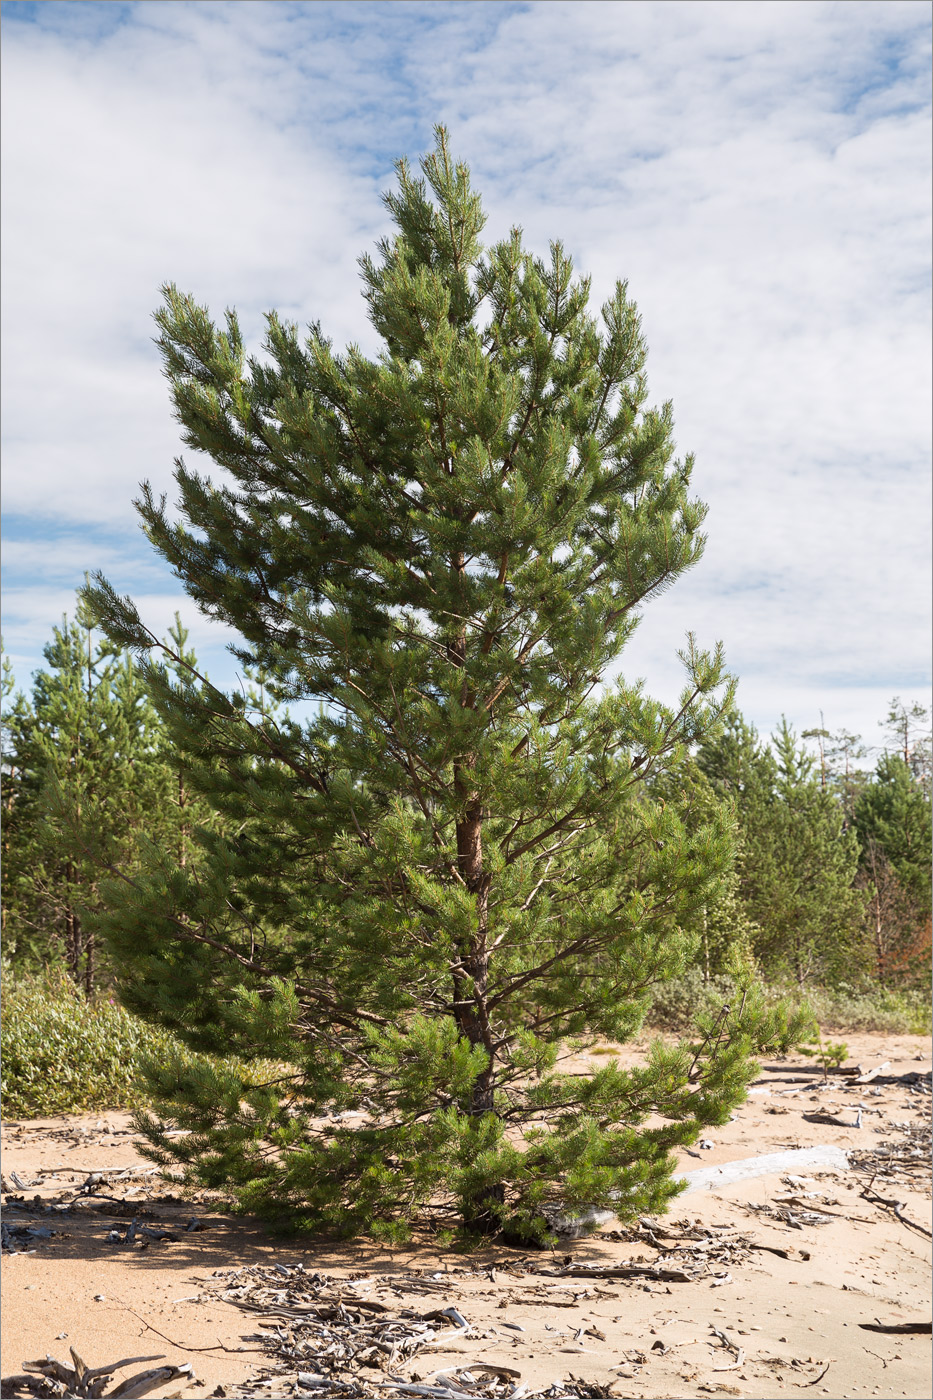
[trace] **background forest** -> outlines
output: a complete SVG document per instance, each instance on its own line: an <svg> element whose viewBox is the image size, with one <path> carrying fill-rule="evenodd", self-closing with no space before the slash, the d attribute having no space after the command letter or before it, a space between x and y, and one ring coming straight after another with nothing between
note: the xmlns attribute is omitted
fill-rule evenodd
<svg viewBox="0 0 933 1400"><path fill-rule="evenodd" d="M931 958L931 776L930 711L893 699L875 737L815 728L797 736L786 723L765 739L734 709L720 738L700 746L648 788L698 826L724 799L734 821L736 860L717 897L697 918L697 958L682 976L657 986L649 1023L676 1031L753 969L773 995L804 992L825 1028L926 1029ZM19 690L7 661L3 672L3 956L6 1113L63 1110L137 1102L136 1057L172 1038L124 1011L112 994L116 971L110 953L95 944L94 916L103 913L101 883L116 872L130 879L151 847L168 849L182 867L198 858L197 832L217 827L218 814L194 794L130 654L120 653L94 629L80 601L73 616L55 627L29 693ZM178 616L169 640L188 665L198 664ZM275 708L258 677L252 677L245 700L258 711Z"/></svg>

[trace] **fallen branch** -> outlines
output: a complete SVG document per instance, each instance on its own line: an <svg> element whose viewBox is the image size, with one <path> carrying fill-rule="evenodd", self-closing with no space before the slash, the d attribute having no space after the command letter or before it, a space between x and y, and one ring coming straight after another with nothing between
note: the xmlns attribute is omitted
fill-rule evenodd
<svg viewBox="0 0 933 1400"><path fill-rule="evenodd" d="M866 1085L882 1075L891 1068L891 1062L884 1062L884 1063L868 1071L861 1071L861 1066L859 1066L860 1073L856 1077L853 1082L857 1085Z"/></svg>
<svg viewBox="0 0 933 1400"><path fill-rule="evenodd" d="M812 1379L805 1382L799 1383L799 1388L805 1388L817 1384L827 1373L832 1362L826 1362L822 1370Z"/></svg>
<svg viewBox="0 0 933 1400"><path fill-rule="evenodd" d="M791 1246L784 1247L756 1242L751 1242L749 1247L756 1250L765 1251L794 1262L808 1262L811 1256L809 1251Z"/></svg>
<svg viewBox="0 0 933 1400"><path fill-rule="evenodd" d="M704 1188L731 1184L738 1181L771 1174L782 1174L802 1167L841 1170L849 1170L847 1153L832 1144L767 1154L685 1173L681 1179L687 1182L684 1194Z"/></svg>
<svg viewBox="0 0 933 1400"><path fill-rule="evenodd" d="M716 1338L732 1353L734 1360L728 1366L716 1367L713 1369L718 1372L740 1368L744 1363L746 1358L744 1349L726 1333L717 1328L713 1324L709 1324L711 1330Z"/></svg>
<svg viewBox="0 0 933 1400"><path fill-rule="evenodd" d="M859 1323L858 1326L863 1330L887 1334L933 1334L933 1322L927 1320L913 1321L902 1323L881 1323L877 1318L874 1323Z"/></svg>
<svg viewBox="0 0 933 1400"><path fill-rule="evenodd" d="M923 1225L912 1220L903 1213L906 1202L899 1202L892 1198L884 1198L872 1191L870 1183L860 1194L864 1199L879 1204L886 1208L891 1209L898 1220L905 1225L918 1231L928 1238L933 1239L933 1233Z"/></svg>
<svg viewBox="0 0 933 1400"><path fill-rule="evenodd" d="M261 1351L261 1348L228 1347L218 1342L217 1346L199 1347L190 1347L173 1340L149 1323L139 1314L124 1304L119 1305L129 1312L139 1320L150 1330L174 1347L194 1353L199 1352L207 1352L219 1349L227 1353L236 1354L251 1351Z"/></svg>
<svg viewBox="0 0 933 1400"><path fill-rule="evenodd" d="M138 1363L161 1360L161 1355L127 1358L93 1368L89 1367L75 1349L71 1346L72 1368L48 1354L44 1360L23 1363L25 1374L5 1377L0 1380L0 1392L5 1397L48 1395L61 1393L58 1387L65 1386L65 1395L83 1400L94 1400L106 1396L114 1400L137 1400L176 1381L176 1389L166 1392L166 1399L180 1396L195 1380L190 1363L164 1365L130 1377L109 1391L105 1390L115 1371Z"/></svg>
<svg viewBox="0 0 933 1400"><path fill-rule="evenodd" d="M697 1274L681 1269L673 1269L649 1264L641 1265L634 1264L614 1266L569 1266L554 1272L553 1276L560 1276L602 1279L638 1277L648 1277L661 1281L694 1282Z"/></svg>

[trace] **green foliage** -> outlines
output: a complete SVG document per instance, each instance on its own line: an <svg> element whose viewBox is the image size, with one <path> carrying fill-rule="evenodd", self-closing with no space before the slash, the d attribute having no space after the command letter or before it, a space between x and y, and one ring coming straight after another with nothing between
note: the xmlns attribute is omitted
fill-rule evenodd
<svg viewBox="0 0 933 1400"><path fill-rule="evenodd" d="M684 648L685 686L677 707L663 707L623 681L596 689L637 625L640 608L700 559L705 508L690 495L691 459L675 460L671 406L649 407L640 319L621 282L597 316L559 243L544 260L524 250L519 232L483 251L481 205L441 133L420 179L400 163L398 191L386 197L396 233L361 263L368 311L383 343L379 359L335 351L316 325L306 337L271 313L262 358L247 356L235 312L219 327L191 297L166 287L159 342L185 442L224 468L216 484L178 462L176 516L145 487L137 505L150 539L200 606L240 635L235 656L265 679L265 696L318 706L299 723L251 695L223 695L146 629L134 605L99 577L85 595L115 647L131 649L190 785L218 817L199 837L200 863L182 868L164 840L143 848L138 871L106 885L97 924L112 952L125 1004L201 1053L282 1059L289 1076L262 1087L231 1066L164 1058L149 1069L158 1109L145 1126L155 1154L236 1191L243 1205L338 1229L398 1232L432 1198L449 1199L469 1229L540 1235L547 1207L621 1198L632 1212L662 1208L671 1195L671 1149L724 1116L744 1092L754 1047L775 1045L791 1032L751 993L694 1046L657 1052L640 1072L608 1065L582 1081L559 1072L557 1050L568 1035L626 1039L640 1028L654 986L680 973L695 955L704 916L727 952L734 823L719 801L664 796L662 776L717 730L732 694L720 651ZM322 1111L365 1110L364 1121L318 1123ZM160 1114L191 1130L183 1140L166 1137Z"/></svg>
<svg viewBox="0 0 933 1400"><path fill-rule="evenodd" d="M749 914L741 895L739 870L742 864L743 838L735 806L730 803L729 814L732 819L730 831L735 861L723 872L717 885L711 888L708 900L695 911L688 925L697 942L696 956L706 982L733 973L748 972L753 965L755 947L762 931ZM679 762L671 764L648 781L652 798L674 805L680 819L688 829L696 831L723 816L723 795L692 756L684 752Z"/></svg>
<svg viewBox="0 0 933 1400"><path fill-rule="evenodd" d="M646 1017L646 1025L655 1030L670 1032L683 1032L694 1024L696 1016L713 1014L720 1005L731 1001L736 989L736 979L728 973L706 976L702 966L693 966L677 977L669 979L652 990L651 1002Z"/></svg>
<svg viewBox="0 0 933 1400"><path fill-rule="evenodd" d="M931 877L933 873L933 827L931 823L928 735L917 736L916 728L928 722L928 712L916 705L909 711L895 699L887 719L902 744L902 752L881 755L871 782L864 786L854 806L854 823L860 847L859 883L867 897L863 922L863 956L881 984L929 988L931 945Z"/></svg>
<svg viewBox="0 0 933 1400"><path fill-rule="evenodd" d="M282 1068L268 1060L257 1060L251 1066L213 1063L183 1047L170 1032L142 1021L104 992L89 999L63 970L49 970L42 974L14 973L4 964L0 1024L2 1031L2 1103L4 1116L28 1118L107 1109L135 1109L144 1112L150 1098L145 1068L172 1062L179 1074L240 1073L246 1086L272 1081Z"/></svg>
<svg viewBox="0 0 933 1400"><path fill-rule="evenodd" d="M860 795L855 808L855 826L862 851L866 854L870 843L883 850L902 887L921 908L928 912L931 895L931 850L933 843L930 800L901 755L883 754L878 761L874 779Z"/></svg>
<svg viewBox="0 0 933 1400"><path fill-rule="evenodd" d="M933 773L933 739L930 708L914 702L908 706L896 696L890 700L887 717L878 724L887 731L889 739L928 801L931 797L931 777Z"/></svg>
<svg viewBox="0 0 933 1400"><path fill-rule="evenodd" d="M771 749L760 744L756 732L736 714L723 734L699 747L698 762L718 793L732 800L741 835L737 892L743 912L753 926L751 934L755 959L770 979L791 974L800 986L818 984L842 973L858 951L865 896L855 885L858 863L858 846L854 833L846 827L844 807L814 774L812 758L800 747L785 720L773 738Z"/></svg>
<svg viewBox="0 0 933 1400"><path fill-rule="evenodd" d="M897 990L880 987L874 982L857 985L840 981L829 986L811 985L806 990L806 1004L812 1013L814 1031L817 1024L836 1032L851 1033L875 1031L896 1034L929 1034L931 1029L931 1011L928 991ZM682 976L660 986L654 991L646 1022L657 1030L680 1032L692 1025L698 1010L710 1015L721 1002L734 1000L738 985L737 978L728 975L704 980L700 968L692 968ZM763 994L767 1000L793 1005L799 1003L800 990L793 982L763 983Z"/></svg>
<svg viewBox="0 0 933 1400"><path fill-rule="evenodd" d="M195 859L192 822L212 820L203 803L192 804L180 769L130 656L96 635L85 605L79 601L75 619L63 618L43 652L49 667L36 673L30 698L19 692L3 714L4 808L3 842L4 954L19 971L61 963L88 994L108 979L94 935L93 917L100 907L99 885L102 874L125 875L134 868L143 836L172 846L179 862ZM184 652L185 634L177 617L169 636L191 663L194 654ZM12 675L6 675L5 691L12 691Z"/></svg>
<svg viewBox="0 0 933 1400"><path fill-rule="evenodd" d="M825 1078L831 1069L838 1069L849 1056L848 1047L844 1042L823 1041L821 1028L817 1027L816 1036L798 1045L797 1049L805 1056L817 1059L823 1070Z"/></svg>
<svg viewBox="0 0 933 1400"><path fill-rule="evenodd" d="M158 1056L166 1052L172 1039L163 1032L147 1027L111 1000L102 997L89 1002L68 977L52 973L46 977L5 975L0 1020L2 1027L2 1100L4 1117L44 1117L63 1113L131 1107L144 1101L145 1093L140 1082L139 1055L147 1049Z"/></svg>
<svg viewBox="0 0 933 1400"><path fill-rule="evenodd" d="M832 793L843 809L847 822L851 822L855 804L867 780L867 773L856 765L867 755L868 750L861 740L861 736L842 729L835 733L822 727L803 731L803 739L816 739L819 755L819 777L821 789Z"/></svg>
<svg viewBox="0 0 933 1400"><path fill-rule="evenodd" d="M739 989L730 1008L721 1006L696 1018L697 1035L672 1047L653 1042L646 1065L625 1071L612 1062L588 1077L547 1073L525 1089L531 1120L521 1144L507 1138L509 1112L470 1118L451 1104L425 1115L422 1074L468 1093L480 1060L475 1050L422 1019L408 1036L375 1036L391 1073L401 1064L408 1073L409 1122L387 1121L379 1088L364 1099L366 1123L345 1127L339 1120L310 1126L286 1080L259 1082L240 1066L185 1057L182 1051L148 1062L149 1081L171 1123L191 1130L183 1139L166 1137L164 1117L141 1113L136 1120L150 1142L145 1154L160 1163L184 1162L190 1179L233 1190L242 1208L345 1234L363 1229L393 1242L404 1238L417 1209L430 1200L451 1206L475 1203L466 1225L487 1232L491 1222L507 1239L530 1241L547 1235L546 1207L559 1201L562 1210L605 1204L627 1217L662 1208L674 1196L672 1148L695 1140L702 1128L727 1122L755 1071L752 1053L784 1053L807 1033L811 1022L806 1007L790 1015L785 1005L766 1006L760 990ZM650 1128L641 1126L650 1112L667 1121Z"/></svg>
<svg viewBox="0 0 933 1400"><path fill-rule="evenodd" d="M820 1024L837 1032L877 1031L892 1034L931 1035L931 1012L929 990L903 990L880 987L876 984L854 985L841 982L829 987L818 987L808 990L808 999Z"/></svg>

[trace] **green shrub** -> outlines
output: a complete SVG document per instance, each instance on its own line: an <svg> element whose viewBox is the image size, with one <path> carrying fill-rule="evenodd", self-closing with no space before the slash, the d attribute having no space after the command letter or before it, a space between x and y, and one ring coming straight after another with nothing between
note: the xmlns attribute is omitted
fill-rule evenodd
<svg viewBox="0 0 933 1400"><path fill-rule="evenodd" d="M877 1031L892 1034L930 1035L931 1030L931 1008L928 990L852 986L843 983L831 988L807 989L807 998L821 1027L839 1032Z"/></svg>
<svg viewBox="0 0 933 1400"><path fill-rule="evenodd" d="M806 1000L816 1021L823 1029L851 1033L872 1031L893 1034L929 1034L931 1030L931 1010L928 993L921 991L841 984L831 987L808 985L802 989L787 983L768 983L763 987L767 1001L788 1000L792 1002ZM650 1028L678 1032L689 1029L697 1013L714 1010L736 993L736 984L730 976L712 977L705 983L700 969L691 969L684 976L658 987L647 1020Z"/></svg>
<svg viewBox="0 0 933 1400"><path fill-rule="evenodd" d="M797 1048L804 1056L816 1059L823 1070L824 1077L828 1077L830 1070L838 1069L849 1057L848 1045L844 1042L823 1041L821 1028L817 1027L816 1035L808 1041L800 1044Z"/></svg>
<svg viewBox="0 0 933 1400"><path fill-rule="evenodd" d="M65 975L51 973L43 977L4 978L0 1027L2 1031L2 1080L0 1088L3 1117L38 1117L70 1112L135 1107L142 1102L138 1068L139 1052L164 1049L171 1037L142 1023L105 995L89 1003Z"/></svg>
<svg viewBox="0 0 933 1400"><path fill-rule="evenodd" d="M143 1057L187 1067L202 1059L182 1046L169 1032L147 1025L104 994L90 1003L63 972L15 978L4 972L0 1025L2 1036L2 1072L0 1098L4 1118L45 1117L65 1113L148 1107L149 1098L140 1062ZM275 1077L278 1067L260 1060L243 1071L252 1082Z"/></svg>
<svg viewBox="0 0 933 1400"><path fill-rule="evenodd" d="M734 980L728 976L711 976L707 982L698 968L687 970L683 976L659 985L655 990L652 1005L647 1018L647 1024L652 1029L676 1032L690 1031L695 1026L697 1016L702 1013L716 1013L724 1002L728 1001L736 990Z"/></svg>

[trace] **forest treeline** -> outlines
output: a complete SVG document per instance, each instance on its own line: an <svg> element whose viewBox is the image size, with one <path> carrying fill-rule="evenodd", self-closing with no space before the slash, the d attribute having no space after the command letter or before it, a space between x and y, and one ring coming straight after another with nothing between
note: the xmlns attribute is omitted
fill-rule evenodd
<svg viewBox="0 0 933 1400"><path fill-rule="evenodd" d="M912 989L929 983L931 954L931 776L929 711L894 698L879 725L884 731L873 769L865 765L871 751L859 735L820 728L797 736L785 720L767 740L735 708L718 738L707 740L645 786L698 830L723 803L732 819L735 859L716 896L695 917L696 968L705 980L751 969L768 980L808 987L848 984ZM28 694L17 688L8 660L3 661L3 957L11 974L60 967L89 995L112 982L111 954L95 940L96 917L104 911L101 887L114 878L128 882L154 849L179 868L195 867L224 818L189 785L176 749L132 659L101 636L79 600L74 616L56 625ZM197 662L177 614L169 639L180 662L173 681ZM246 700L254 709L274 709L259 677L251 677Z"/></svg>

